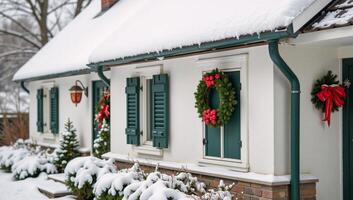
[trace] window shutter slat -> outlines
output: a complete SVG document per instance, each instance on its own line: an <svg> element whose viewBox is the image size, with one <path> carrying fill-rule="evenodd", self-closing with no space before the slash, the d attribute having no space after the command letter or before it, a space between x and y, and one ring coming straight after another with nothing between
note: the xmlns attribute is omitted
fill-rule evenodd
<svg viewBox="0 0 353 200"><path fill-rule="evenodd" d="M51 131L53 134L57 134L59 131L59 90L57 87L53 87L50 91L50 127Z"/></svg>
<svg viewBox="0 0 353 200"><path fill-rule="evenodd" d="M127 78L127 85L125 89L127 105L127 126L125 131L127 138L127 144L139 145L140 143L140 133L139 135L140 130L139 109L139 93L140 81L139 77L135 77L131 78Z"/></svg>
<svg viewBox="0 0 353 200"><path fill-rule="evenodd" d="M43 133L43 89L38 89L37 92L37 131Z"/></svg>
<svg viewBox="0 0 353 200"><path fill-rule="evenodd" d="M153 146L157 148L168 148L169 128L169 80L167 74L162 74L153 76L152 91L152 130Z"/></svg>

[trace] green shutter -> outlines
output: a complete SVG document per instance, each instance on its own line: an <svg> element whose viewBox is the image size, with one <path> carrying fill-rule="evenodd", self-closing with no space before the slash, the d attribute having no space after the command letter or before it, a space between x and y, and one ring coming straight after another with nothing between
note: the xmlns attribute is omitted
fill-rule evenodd
<svg viewBox="0 0 353 200"><path fill-rule="evenodd" d="M221 157L221 132L220 128L216 128L211 126L212 125L205 125L205 137L206 137L204 141L205 149L205 155L208 156L217 157ZM219 106L219 97L217 92L213 87L210 92L208 101L209 101L211 108L217 109Z"/></svg>
<svg viewBox="0 0 353 200"><path fill-rule="evenodd" d="M224 127L224 158L239 159L241 159L241 107L240 94L241 90L240 75L240 71L232 71L234 72L229 72L225 73L229 76L229 78L235 88L236 92L236 97L238 104L237 102L236 108L230 120Z"/></svg>
<svg viewBox="0 0 353 200"><path fill-rule="evenodd" d="M153 146L157 148L168 148L169 114L169 83L167 74L161 74L159 75L154 75L152 85L152 103L151 107L152 113L152 134Z"/></svg>
<svg viewBox="0 0 353 200"><path fill-rule="evenodd" d="M57 87L53 87L50 91L50 127L51 131L53 134L57 134L59 131L59 90Z"/></svg>
<svg viewBox="0 0 353 200"><path fill-rule="evenodd" d="M127 104L127 126L125 132L127 136L127 144L139 145L140 143L140 129L139 108L139 99L140 81L139 77L136 77L132 78L127 78L127 85L125 89Z"/></svg>
<svg viewBox="0 0 353 200"><path fill-rule="evenodd" d="M38 89L37 92L37 131L43 133L43 89Z"/></svg>

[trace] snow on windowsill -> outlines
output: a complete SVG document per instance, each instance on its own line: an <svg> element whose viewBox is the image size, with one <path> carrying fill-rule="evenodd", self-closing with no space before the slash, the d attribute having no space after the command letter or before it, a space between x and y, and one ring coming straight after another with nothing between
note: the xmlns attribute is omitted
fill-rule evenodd
<svg viewBox="0 0 353 200"><path fill-rule="evenodd" d="M104 158L109 158L113 159L117 161L126 162L131 162L129 163L137 162L143 165L151 166L153 167L157 165L161 168L173 170L185 170L191 173L211 176L215 176L221 178L255 183L267 185L285 185L290 184L290 175L284 175L280 176L268 175L260 174L252 172L240 172L231 170L223 167L207 166L201 166L196 164L188 163L182 163L165 161L161 161L149 159L141 158L137 158L126 155L117 154L109 152L103 155ZM304 183L314 182L318 182L318 178L312 175L308 174L301 174L301 182Z"/></svg>

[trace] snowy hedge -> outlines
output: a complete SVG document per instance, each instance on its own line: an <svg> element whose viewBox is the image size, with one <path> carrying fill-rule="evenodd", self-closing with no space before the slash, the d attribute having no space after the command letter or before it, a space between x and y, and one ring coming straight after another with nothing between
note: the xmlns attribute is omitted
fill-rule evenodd
<svg viewBox="0 0 353 200"><path fill-rule="evenodd" d="M56 167L52 163L52 155L47 153L46 151L42 151L38 148L27 141L19 140L12 146L5 146L0 148L0 168L8 172L12 172L14 178L18 180L24 179L28 177L36 177L42 172L48 173L48 174L57 172Z"/></svg>
<svg viewBox="0 0 353 200"><path fill-rule="evenodd" d="M67 165L65 169L65 176L67 185L76 196L78 200L89 200L94 198L93 189L94 185L99 178L108 173L116 172L116 168L112 160L103 160L93 157L79 157L70 161Z"/></svg>
<svg viewBox="0 0 353 200"><path fill-rule="evenodd" d="M230 200L234 197L241 199L242 194L234 196L229 192L235 184L225 185L221 180L218 188L207 190L206 185L202 182L198 181L197 177L192 176L190 173L181 172L176 175L169 175L161 173L157 170L148 174L141 170L138 164L135 163L132 168L116 171L114 166L111 160L107 161L102 160L92 157L80 157L69 162L65 171L67 183L70 188L79 199L112 200Z"/></svg>
<svg viewBox="0 0 353 200"><path fill-rule="evenodd" d="M42 172L44 172L48 174L52 174L57 172L57 169L55 165L51 163L46 155L30 155L21 160L13 165L11 170L14 178L18 180L22 180L28 177L36 177Z"/></svg>

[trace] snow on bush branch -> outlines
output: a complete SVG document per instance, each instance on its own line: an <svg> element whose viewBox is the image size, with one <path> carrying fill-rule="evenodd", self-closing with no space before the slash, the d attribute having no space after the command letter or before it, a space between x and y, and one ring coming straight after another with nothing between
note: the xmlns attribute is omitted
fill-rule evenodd
<svg viewBox="0 0 353 200"><path fill-rule="evenodd" d="M145 173L136 162L131 168L118 171L112 165L112 160L105 161L92 157L80 157L70 161L65 170L67 184L79 199L87 199L106 200L116 199L119 200L193 200L230 200L234 196L229 192L235 184L226 185L221 180L218 189L206 190L206 185L202 182L198 181L197 177L192 176L190 173L182 172L175 175L170 175L164 174L158 171L158 167L153 173ZM105 168L101 165L107 165ZM92 193L89 191L93 188ZM237 199L241 199L239 195Z"/></svg>
<svg viewBox="0 0 353 200"><path fill-rule="evenodd" d="M43 151L38 147L34 145L28 141L24 141L20 139L12 146L5 146L0 148L0 167L8 172L12 172L14 178L18 180L24 179L28 177L36 177L42 172L48 173L48 174L57 172L57 169L53 163L52 164L53 159L53 155L48 153L47 151Z"/></svg>
<svg viewBox="0 0 353 200"><path fill-rule="evenodd" d="M78 200L89 200L94 198L93 191L93 186L99 178L105 174L109 173L116 172L116 168L112 160L102 160L95 157L77 157L68 163L65 169L65 174L66 184L77 197Z"/></svg>

